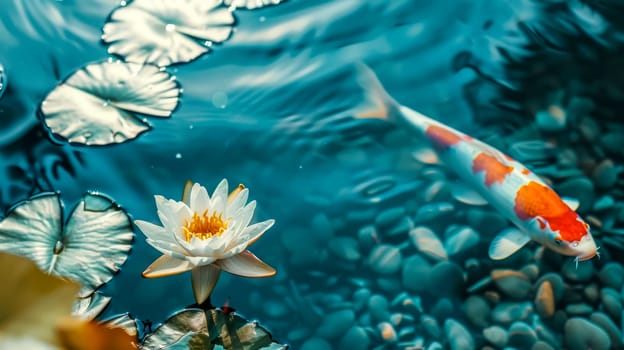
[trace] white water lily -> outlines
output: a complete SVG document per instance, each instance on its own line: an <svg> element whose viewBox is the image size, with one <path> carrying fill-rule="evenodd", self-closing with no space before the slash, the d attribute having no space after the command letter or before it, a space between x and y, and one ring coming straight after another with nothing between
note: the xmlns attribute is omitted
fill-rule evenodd
<svg viewBox="0 0 624 350"><path fill-rule="evenodd" d="M135 223L147 238L148 243L163 254L143 272L143 277L152 278L167 276L192 271L192 286L197 303L202 304L210 295L218 279L221 270L244 277L269 277L277 272L246 249L258 239L274 224L274 220L268 220L250 225L256 204L255 200L247 204L248 190L241 185L228 196L228 182L224 179L218 185L210 197L205 187L198 184L187 183L182 201L167 199L159 195L154 196L159 218L163 226L159 226L142 220L136 220Z"/></svg>

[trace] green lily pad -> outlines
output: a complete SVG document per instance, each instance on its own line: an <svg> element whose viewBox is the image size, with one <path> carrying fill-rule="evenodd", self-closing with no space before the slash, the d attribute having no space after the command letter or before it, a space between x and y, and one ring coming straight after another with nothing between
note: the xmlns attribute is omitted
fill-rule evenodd
<svg viewBox="0 0 624 350"><path fill-rule="evenodd" d="M109 198L99 193L90 192L84 195L71 213L67 222L63 225L63 206L58 193L44 193L34 196L15 205L0 223L0 251L8 252L26 257L32 260L43 270L50 274L66 277L79 282L82 286L79 296L84 298L90 295L99 287L110 280L126 260L132 245L133 237L131 222L126 212Z"/></svg>
<svg viewBox="0 0 624 350"><path fill-rule="evenodd" d="M103 324L122 328L130 335L134 337L138 337L138 327L137 320L128 313L117 315L102 321Z"/></svg>
<svg viewBox="0 0 624 350"><path fill-rule="evenodd" d="M76 317L88 320L94 319L107 307L110 302L112 298L107 296L102 295L100 292L96 292L86 297L77 299L72 308L72 315Z"/></svg>
<svg viewBox="0 0 624 350"><path fill-rule="evenodd" d="M141 349L147 350L158 349L214 349L237 350L279 350L286 350L288 346L274 343L270 333L256 322L250 322L235 313L227 313L219 309L204 310L200 309L185 309L175 313L152 333L145 337Z"/></svg>

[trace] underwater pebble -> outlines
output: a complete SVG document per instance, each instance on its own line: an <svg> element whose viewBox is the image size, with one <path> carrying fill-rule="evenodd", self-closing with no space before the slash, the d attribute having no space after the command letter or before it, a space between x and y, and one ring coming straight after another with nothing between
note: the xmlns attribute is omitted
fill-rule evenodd
<svg viewBox="0 0 624 350"><path fill-rule="evenodd" d="M624 345L621 332L616 323L604 313L600 312L596 312L591 314L590 319L593 323L600 327L608 334L612 344L614 348L620 348Z"/></svg>
<svg viewBox="0 0 624 350"><path fill-rule="evenodd" d="M557 191L560 195L578 199L580 203L578 210L580 212L584 212L590 208L591 208L595 195L593 182L586 177L578 177L574 178L571 178L563 182L557 187Z"/></svg>
<svg viewBox="0 0 624 350"><path fill-rule="evenodd" d="M502 302L497 305L493 308L491 315L493 321L498 324L504 325L508 325L516 321L526 321L531 315L533 311L533 307L531 302L511 303L513 302Z"/></svg>
<svg viewBox="0 0 624 350"><path fill-rule="evenodd" d="M622 313L622 300L620 293L614 289L610 288L603 288L601 291L601 298L602 304L604 311L614 319L619 319Z"/></svg>
<svg viewBox="0 0 624 350"><path fill-rule="evenodd" d="M426 256L435 260L444 260L448 259L448 256L441 241L435 233L430 229L424 226L419 226L411 230L409 234L411 241L416 248L417 249Z"/></svg>
<svg viewBox="0 0 624 350"><path fill-rule="evenodd" d="M488 210L473 208L466 210L466 219L468 224L472 227L479 228L479 232L486 236L490 236L494 235L498 233L508 226L507 220L503 216L498 213L491 210Z"/></svg>
<svg viewBox="0 0 624 350"><path fill-rule="evenodd" d="M542 341L537 341L531 348L531 350L557 350L554 348L546 342Z"/></svg>
<svg viewBox="0 0 624 350"><path fill-rule="evenodd" d="M586 319L575 317L570 319L565 323L564 335L566 344L570 350L585 350L589 349L596 350L605 350L610 349L611 345L610 339L606 331Z"/></svg>
<svg viewBox="0 0 624 350"><path fill-rule="evenodd" d="M439 339L442 333L442 331L438 322L434 317L427 315L422 315L421 318L421 325L427 334L431 337L435 339Z"/></svg>
<svg viewBox="0 0 624 350"><path fill-rule="evenodd" d="M398 336L395 329L394 328L389 322L382 322L377 326L380 335L383 340L388 343L393 343L397 341L398 341Z"/></svg>
<svg viewBox="0 0 624 350"><path fill-rule="evenodd" d="M342 337L339 343L339 349L360 350L368 350L371 342L367 332L363 328L358 326L354 326L348 330L346 334Z"/></svg>
<svg viewBox="0 0 624 350"><path fill-rule="evenodd" d="M535 114L536 126L541 130L553 132L556 131L564 130L566 125L567 117L567 112L561 107L557 105L552 105L547 108L539 111Z"/></svg>
<svg viewBox="0 0 624 350"><path fill-rule="evenodd" d="M522 163L525 162L529 163L539 161L543 161L553 157L556 148L551 144L539 139L537 140L529 140L517 141L510 145L508 153L513 158Z"/></svg>
<svg viewBox="0 0 624 350"><path fill-rule="evenodd" d="M328 250L334 255L338 258L343 260L352 262L357 261L361 258L361 254L359 248L358 241L350 237L336 237L331 239L328 243Z"/></svg>
<svg viewBox="0 0 624 350"><path fill-rule="evenodd" d="M508 343L509 346L521 349L526 349L533 345L538 339L536 334L532 327L527 324L523 322L516 322L511 325L508 334L509 338Z"/></svg>
<svg viewBox="0 0 624 350"><path fill-rule="evenodd" d="M303 350L332 350L332 346L326 340L319 338L312 338L310 339L309 339L303 343L300 349Z"/></svg>
<svg viewBox="0 0 624 350"><path fill-rule="evenodd" d="M401 268L402 258L401 252L399 248L385 244L380 244L373 248L368 258L368 261L372 270L380 274L392 274L396 272Z"/></svg>
<svg viewBox="0 0 624 350"><path fill-rule="evenodd" d="M463 252L472 248L478 244L480 240L480 236L475 230L467 226L455 228L447 237L444 243L444 247L448 255L454 255Z"/></svg>
<svg viewBox="0 0 624 350"><path fill-rule="evenodd" d="M554 294L551 282L549 280L545 280L540 283L535 297L535 305L537 313L543 318L549 318L554 316L555 310L555 301Z"/></svg>
<svg viewBox="0 0 624 350"><path fill-rule="evenodd" d="M550 272L543 275L537 281L536 285L539 285L545 281L549 281L551 285L553 291L553 295L555 303L560 302L564 294L565 288L565 283L562 277L558 273Z"/></svg>
<svg viewBox="0 0 624 350"><path fill-rule="evenodd" d="M380 228L384 228L390 226L394 224L402 218L406 213L405 209L402 207L397 207L393 208L387 209L383 211L376 217L375 221L375 225Z"/></svg>
<svg viewBox="0 0 624 350"><path fill-rule="evenodd" d="M397 237L402 238L407 235L410 230L414 227L414 222L410 217L404 216L397 222L393 225L383 231L384 235L387 237Z"/></svg>
<svg viewBox="0 0 624 350"><path fill-rule="evenodd" d="M561 271L564 277L574 282L586 282L590 281L594 274L594 266L591 260L579 262L577 267L574 259L566 259L564 263Z"/></svg>
<svg viewBox="0 0 624 350"><path fill-rule="evenodd" d="M453 319L447 319L444 324L445 333L450 349L455 350L470 350L475 349L474 339L469 331L460 323Z"/></svg>
<svg viewBox="0 0 624 350"><path fill-rule="evenodd" d="M359 230L357 235L360 246L365 249L369 249L375 246L379 241L379 235L376 228L372 225L368 225L363 227Z"/></svg>
<svg viewBox="0 0 624 350"><path fill-rule="evenodd" d="M427 350L443 350L444 348L442 344L436 341L433 342L428 345ZM411 350L418 350L418 348L414 349L408 349ZM406 348L405 350L407 350Z"/></svg>
<svg viewBox="0 0 624 350"><path fill-rule="evenodd" d="M309 338L312 332L309 328L302 327L300 328L296 328L288 332L287 337L290 341L302 341L305 339Z"/></svg>
<svg viewBox="0 0 624 350"><path fill-rule="evenodd" d="M514 270L504 270L500 269L491 271L491 276L498 289L507 296L514 299L526 299L530 293L531 287L531 283L526 275Z"/></svg>
<svg viewBox="0 0 624 350"><path fill-rule="evenodd" d="M607 189L611 188L616 184L618 176L618 172L613 161L609 159L605 159L597 165L592 174L592 177L597 187L603 189Z"/></svg>
<svg viewBox="0 0 624 350"><path fill-rule="evenodd" d="M445 295L454 294L461 291L464 285L464 276L461 267L453 262L447 261L442 261L433 266L429 273L425 278L425 282L428 290L435 295Z"/></svg>
<svg viewBox="0 0 624 350"><path fill-rule="evenodd" d="M274 300L269 300L263 302L264 309L268 316L274 318L280 318L285 316L289 313L289 309L287 307L283 302L279 302Z"/></svg>
<svg viewBox="0 0 624 350"><path fill-rule="evenodd" d="M597 212L609 210L610 209L614 207L615 201L613 197L609 195L605 195L600 197L594 202L592 210Z"/></svg>
<svg viewBox="0 0 624 350"><path fill-rule="evenodd" d="M373 319L378 322L386 321L390 318L389 305L388 300L383 296L379 294L371 296L368 302L368 309Z"/></svg>
<svg viewBox="0 0 624 350"><path fill-rule="evenodd" d="M547 343L555 348L561 348L561 338L560 334L556 333L550 328L551 320L547 321L549 325L548 327L539 317L534 317L532 320L532 328L537 335L538 339Z"/></svg>
<svg viewBox="0 0 624 350"><path fill-rule="evenodd" d="M444 297L437 300L433 306L430 311L432 316L436 317L438 320L442 321L448 318L453 315L455 310L455 306L453 302L448 298Z"/></svg>
<svg viewBox="0 0 624 350"><path fill-rule="evenodd" d="M332 339L337 337L343 334L354 324L355 320L355 314L353 310L347 309L342 310L327 314L316 331L316 335L328 339Z"/></svg>
<svg viewBox="0 0 624 350"><path fill-rule="evenodd" d="M401 280L397 277L392 276L388 277L380 277L376 279L376 285L383 291L389 294L393 294L401 292Z"/></svg>
<svg viewBox="0 0 624 350"><path fill-rule="evenodd" d="M402 275L402 283L403 287L410 291L418 292L422 292L426 290L426 288L423 277L429 275L431 268L430 263L420 255L416 254L404 259L403 263L401 277Z"/></svg>
<svg viewBox="0 0 624 350"><path fill-rule="evenodd" d="M614 262L609 262L602 267L598 275L600 281L603 286L613 288L619 291L624 285L624 268L621 264Z"/></svg>
<svg viewBox="0 0 624 350"><path fill-rule="evenodd" d="M600 289L597 283L592 282L587 285L583 290L583 295L588 302L593 304L597 303L600 297Z"/></svg>
<svg viewBox="0 0 624 350"><path fill-rule="evenodd" d="M612 131L608 132L600 137L599 140L601 144L603 149L604 149L611 154L620 156L624 154L624 138L622 137L622 133L621 129L616 131Z"/></svg>
<svg viewBox="0 0 624 350"><path fill-rule="evenodd" d="M532 281L536 280L539 277L540 273L540 267L536 264L527 264L519 270L519 271L525 275Z"/></svg>
<svg viewBox="0 0 624 350"><path fill-rule="evenodd" d="M323 213L318 213L312 217L311 222L311 230L319 241L326 241L333 237L334 233L333 225L327 215Z"/></svg>
<svg viewBox="0 0 624 350"><path fill-rule="evenodd" d="M463 306L463 310L464 314L469 321L475 326L479 328L485 328L490 323L489 318L491 310L490 304L488 303L486 299L481 296L471 295L464 301Z"/></svg>
<svg viewBox="0 0 624 350"><path fill-rule="evenodd" d="M435 203L428 203L423 205L419 207L414 217L414 221L417 223L422 223L440 219L446 215L454 212L455 208L453 204L449 202L439 202Z"/></svg>
<svg viewBox="0 0 624 350"><path fill-rule="evenodd" d="M485 339L493 345L499 348L503 348L507 344L508 340L508 336L507 331L503 328L499 326L492 326L483 329L483 335Z"/></svg>
<svg viewBox="0 0 624 350"><path fill-rule="evenodd" d="M361 288L354 292L353 297L354 310L357 312L361 311L362 309L368 305L369 299L371 296L371 292L369 289L365 288Z"/></svg>
<svg viewBox="0 0 624 350"><path fill-rule="evenodd" d="M565 312L570 316L584 316L589 314L594 311L592 306L586 303L571 303L565 306Z"/></svg>

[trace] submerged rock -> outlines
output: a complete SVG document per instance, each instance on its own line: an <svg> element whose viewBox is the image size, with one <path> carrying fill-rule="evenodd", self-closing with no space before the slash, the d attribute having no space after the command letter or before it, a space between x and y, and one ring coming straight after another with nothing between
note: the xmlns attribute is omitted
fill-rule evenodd
<svg viewBox="0 0 624 350"><path fill-rule="evenodd" d="M574 350L584 350L588 349L597 350L606 350L611 348L611 341L607 332L587 319L575 317L570 319L566 322L564 332L565 342L569 349Z"/></svg>

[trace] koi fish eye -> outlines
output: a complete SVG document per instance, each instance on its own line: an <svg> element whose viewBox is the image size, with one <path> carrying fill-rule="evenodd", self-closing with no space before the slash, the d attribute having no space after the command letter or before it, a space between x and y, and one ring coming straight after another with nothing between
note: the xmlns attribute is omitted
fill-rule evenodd
<svg viewBox="0 0 624 350"><path fill-rule="evenodd" d="M562 239L561 239L557 237L557 238L554 239L554 243L560 246L562 243Z"/></svg>

